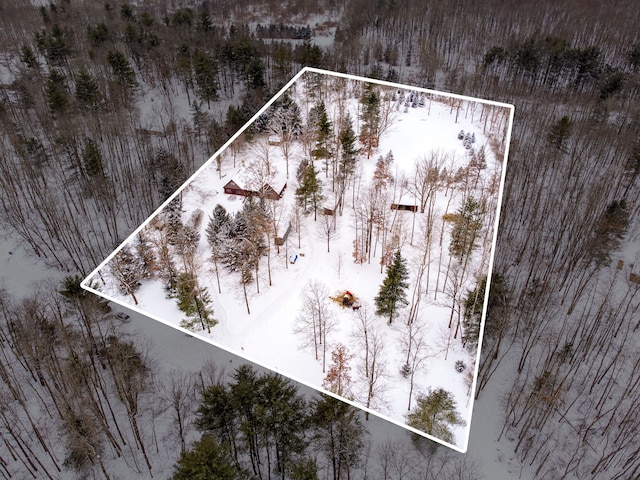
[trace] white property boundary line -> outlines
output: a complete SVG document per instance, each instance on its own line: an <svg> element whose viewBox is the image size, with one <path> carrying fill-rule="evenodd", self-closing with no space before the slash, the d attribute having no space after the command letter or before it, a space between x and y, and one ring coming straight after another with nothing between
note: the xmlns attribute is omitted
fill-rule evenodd
<svg viewBox="0 0 640 480"><path fill-rule="evenodd" d="M424 437L462 453L467 452L471 427L471 423L475 398L482 343L492 275L505 180L515 107L509 104L417 87L309 67L304 67L261 108L258 112L194 173L159 207L97 267L80 283L82 288L108 300L189 335L194 336L214 346L245 359L264 368L281 374L312 389L333 397ZM99 271L154 218L175 198L218 156L225 150L250 126L287 90L303 75L310 72L397 88L481 103L510 109L506 135L505 151L498 194L497 208L485 290L485 297L483 305L473 381L470 393L470 401L464 443L461 447L446 442L381 413L341 397L331 392L290 375L280 372L274 367L255 360L241 352L236 351L207 338L202 337L195 332L186 329L143 311L91 287L90 282Z"/></svg>

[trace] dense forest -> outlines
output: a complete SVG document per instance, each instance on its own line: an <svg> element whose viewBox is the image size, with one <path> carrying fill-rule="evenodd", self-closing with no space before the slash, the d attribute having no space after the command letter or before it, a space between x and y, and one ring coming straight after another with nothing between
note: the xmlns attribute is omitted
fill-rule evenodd
<svg viewBox="0 0 640 480"><path fill-rule="evenodd" d="M635 2L469 2L350 1L230 2L85 2L70 0L51 2L21 1L0 4L0 178L3 228L33 257L66 276L65 282L43 282L19 297L3 290L0 299L0 406L0 474L5 478L79 478L158 477L168 467L176 478L190 478L196 468L222 478L483 478L472 459L475 446L463 457L418 442L406 449L366 436L367 421L322 397L300 400L291 384L277 377L240 369L228 377L210 365L195 375L163 370L160 359L149 358L143 336L132 337L101 301L79 289L79 282L137 227L303 66L313 66L512 103L516 108L477 394L502 400L494 408L498 440L508 442L512 464L534 478L636 478L640 473L638 334L638 226L640 157L638 97L640 68L639 13ZM309 429L297 447L264 419L278 408L297 414ZM245 390L264 391L265 397L253 398Z"/></svg>

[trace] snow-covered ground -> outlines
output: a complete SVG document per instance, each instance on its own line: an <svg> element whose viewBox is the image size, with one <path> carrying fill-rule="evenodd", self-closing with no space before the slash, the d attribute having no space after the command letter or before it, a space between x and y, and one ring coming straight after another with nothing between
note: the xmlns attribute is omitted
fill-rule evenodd
<svg viewBox="0 0 640 480"><path fill-rule="evenodd" d="M0 237L0 286L5 289L12 295L21 296L26 292L29 291L31 286L37 282L52 277L62 279L63 275L58 271L47 267L44 261L39 260L29 251L24 241L15 238L4 232Z"/></svg>
<svg viewBox="0 0 640 480"><path fill-rule="evenodd" d="M230 179L241 179L253 161L267 150L273 166L282 174L286 167L281 147L269 145L259 134L252 145L242 144L234 161L226 151L222 156L220 173L213 158L182 191L184 223L197 208L206 213L200 229L201 239L197 250L199 283L207 287L218 324L209 333L198 330L197 335L218 346L315 388L321 388L325 375L310 349L300 349L301 340L294 331L310 281L322 282L331 295L340 295L346 290L353 292L361 305L373 314L373 301L385 276L380 264L382 244L377 242L370 260L360 264L353 261L353 211L362 201L359 197L371 181L377 158L391 151L394 159L391 169L395 181L389 189L391 203L401 203L410 197L402 184L403 177L411 181L416 161L432 152L448 155L446 169L453 171L469 164L469 152L458 138L458 131L474 132L475 147L486 146L487 167L478 174L476 187L471 189L478 198L487 197L487 204L495 210L498 203L498 190L486 187L492 182L500 182L503 166L490 147L489 135L499 136L495 121L480 103L466 100L452 106L450 97L428 96L418 108L405 108L402 102L391 103L393 121L380 140L380 145L371 157L359 156L359 178L347 192L344 213L334 217L336 225L327 249L327 237L321 232L322 214L315 222L312 214L302 219L298 247L298 233L293 230L278 254L272 244L270 255L271 286L268 281L266 260L260 265L259 294L255 282L247 286L251 314L247 313L242 288L237 275L221 271L221 294L218 287L205 231L208 217L218 203L232 214L242 208L242 197L224 194L223 187ZM458 311L452 313L452 299L446 288L451 224L442 220L443 214L457 211L462 201L462 193L440 185L436 194L430 272L417 319L426 339L425 360L415 374L412 407L417 395L440 387L454 394L458 411L468 424L454 429L454 446L465 451L471 417L472 397L469 373L475 368L476 356L462 347L460 337L453 339ZM385 367L382 386L371 405L375 412L400 425L404 425L409 401L410 382L399 373L407 355L403 346L406 330L406 308L390 326L385 318L375 317L375 326L384 336L383 360ZM426 234L423 228L426 214L391 211L393 233L401 236L400 247L410 269L409 299L416 283L416 270ZM161 280L144 280L136 295L139 304L133 309L176 327L184 317L173 298L168 298ZM454 303L462 303L467 291L474 288L479 277L486 275L496 214L486 212L482 235L485 240L470 258L468 269ZM358 353L354 338L357 327L355 312L327 299L328 307L338 321L327 342L330 350L340 341L354 354ZM279 203L286 215L291 215L295 201L296 182L294 174L304 154L301 142L293 142L289 156L289 185ZM123 294L102 264L102 277L108 281L97 293L132 307L132 297ZM366 384L359 371L357 354L350 362L354 404L362 406ZM301 106L303 117L314 102L299 84L291 93ZM338 100L328 92L324 98L329 117L337 131ZM345 109L350 112L357 133L359 129L359 102L356 96L348 96ZM315 164L327 190L332 186L320 160ZM454 367L458 360L465 362L466 372L458 373ZM504 108L500 115L508 119L508 109ZM447 328L453 315L453 328ZM331 361L327 351L327 367Z"/></svg>

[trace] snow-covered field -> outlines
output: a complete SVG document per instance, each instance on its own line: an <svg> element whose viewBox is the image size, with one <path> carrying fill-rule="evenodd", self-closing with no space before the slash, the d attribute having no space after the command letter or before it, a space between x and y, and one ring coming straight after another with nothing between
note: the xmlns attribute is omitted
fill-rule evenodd
<svg viewBox="0 0 640 480"><path fill-rule="evenodd" d="M206 233L208 218L218 203L232 214L242 209L243 197L224 193L223 188L231 178L240 183L263 157L268 157L273 176L285 177L286 163L281 145L269 145L266 133L255 135L249 144L240 138L216 159L212 158L182 190L182 222L188 223L194 211L201 209L205 216L200 226L200 240L195 253L199 284L208 289L217 326L195 333L211 343L320 390L331 362L330 351L341 342L354 357L350 360L349 400L359 407L366 403L369 384L362 371L363 359L358 344L358 316L366 311L373 319L373 327L384 340L379 360L383 366L370 407L373 412L402 426L409 406L415 407L417 396L439 387L451 392L466 426L454 427L453 448L466 451L471 414L477 352L462 347L460 326L465 298L489 268L504 167L498 146L506 146L511 109L471 100L426 94L418 105L405 107L402 97L408 98L411 89L384 88L388 96L389 124L371 158L360 152L354 180L346 186L344 212L330 217L310 214L302 217L298 234L294 225L285 244L277 251L271 234L269 259L262 258L257 281L247 284L247 302L238 275L220 267L220 293ZM393 238L410 270L407 298L419 309L414 324L423 340L411 395L411 382L399 372L406 359L408 305L390 325L388 319L374 315L374 300L386 275L380 263L385 247L383 238ZM428 213L391 210L391 203L415 205L415 196L410 192L417 162L433 154L443 159L440 168L452 174L470 165L470 151L457 136L461 130L475 134L474 152L484 146L487 168L467 171L464 181L446 183L442 174L436 188L431 217L431 242L426 242ZM120 289L105 262L89 278L98 284L99 294L176 328L185 316L160 279L144 279L135 294L138 304ZM295 332L311 282L318 282L339 299L346 290L354 293L361 308L357 312L327 298L325 303L337 322L327 337L326 370L311 348L301 349L302 337ZM384 206L386 221L373 242L371 255L359 264L353 258L356 212L365 202L365 193L372 180L378 159L392 151L391 177ZM443 215L458 212L467 194L486 201L478 245L463 266L449 255L452 222L443 220ZM357 136L363 124L356 80L350 80L343 95L327 88L323 95L328 115L337 134L340 116L349 111ZM297 183L295 173L299 164L308 154L301 141L295 140L290 144L288 186L273 208L280 216L279 229L294 217ZM299 80L289 92L300 107L305 125L309 109L318 102ZM331 167L325 173L323 160L314 161L328 198L321 207L333 207ZM420 260L428 257L426 271L418 275ZM328 240L322 226L335 221ZM144 230L150 235L158 234L148 221ZM456 360L466 365L464 372L456 372ZM421 291L421 302L415 301L417 289ZM124 245L134 241L135 233ZM177 266L182 263L175 252Z"/></svg>

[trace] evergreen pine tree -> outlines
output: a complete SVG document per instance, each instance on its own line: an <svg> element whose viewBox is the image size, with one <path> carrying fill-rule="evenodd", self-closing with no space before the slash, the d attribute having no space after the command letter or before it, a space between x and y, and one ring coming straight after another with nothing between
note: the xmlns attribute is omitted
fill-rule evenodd
<svg viewBox="0 0 640 480"><path fill-rule="evenodd" d="M624 166L624 173L627 180L625 190L622 195L625 197L633 186L640 175L640 141L636 141L635 145L631 149L630 154Z"/></svg>
<svg viewBox="0 0 640 480"><path fill-rule="evenodd" d="M483 205L476 200L473 196L469 196L462 207L458 210L451 236L451 241L449 249L451 254L460 260L470 254L477 245L476 241L479 231L482 226Z"/></svg>
<svg viewBox="0 0 640 480"><path fill-rule="evenodd" d="M183 320L180 325L184 328L193 329L196 324L200 324L202 330L207 329L207 333L211 333L211 328L219 323L212 317L213 311L209 305L211 302L207 289L199 286L197 279L192 273L184 272L178 276L177 287L177 303L179 308L187 315L187 319Z"/></svg>
<svg viewBox="0 0 640 480"><path fill-rule="evenodd" d="M362 452L365 446L363 439L366 431L360 420L360 411L344 402L327 395L322 394L311 402L311 414L310 418L315 434L315 444L319 453L323 454L332 470L333 478L353 478L350 470L360 465Z"/></svg>
<svg viewBox="0 0 640 480"><path fill-rule="evenodd" d="M456 410L456 403L452 394L444 389L439 388L431 391L426 395L420 395L416 400L417 403L413 410L407 415L407 424L417 429L442 440L449 443L453 443L454 438L451 429L452 426L463 426L467 424Z"/></svg>
<svg viewBox="0 0 640 480"><path fill-rule="evenodd" d="M93 46L96 47L100 45L109 39L109 31L107 26L103 23L99 23L94 26L87 26L87 36Z"/></svg>
<svg viewBox="0 0 640 480"><path fill-rule="evenodd" d="M373 151L378 145L379 141L380 117L380 96L373 84L365 83L364 92L360 101L362 105L362 112L361 116L362 122L362 126L359 139L361 144L367 153L367 158L370 158Z"/></svg>
<svg viewBox="0 0 640 480"><path fill-rule="evenodd" d="M195 49L193 56L193 64L195 75L195 79L197 87L197 92L201 99L207 101L208 108L210 106L210 101L218 99L218 91L219 87L217 79L217 67L214 60L207 54L199 49Z"/></svg>
<svg viewBox="0 0 640 480"><path fill-rule="evenodd" d="M291 480L319 480L317 462L313 459L309 459L303 458L294 462L291 466L288 478Z"/></svg>
<svg viewBox="0 0 640 480"><path fill-rule="evenodd" d="M356 157L360 150L356 148L356 137L353 129L351 115L347 112L343 121L339 134L339 139L341 146L341 150L340 173L342 178L346 178L352 174L355 168Z"/></svg>
<svg viewBox="0 0 640 480"><path fill-rule="evenodd" d="M157 270L155 250L154 250L152 242L149 241L146 231L142 230L136 235L135 244L135 249L138 257L141 263L141 272L143 278L153 278Z"/></svg>
<svg viewBox="0 0 640 480"><path fill-rule="evenodd" d="M141 263L138 257L134 255L126 246L114 256L109 263L109 270L112 276L116 279L119 289L122 293L131 295L136 306L138 303L135 293L141 285L139 280L143 277Z"/></svg>
<svg viewBox="0 0 640 480"><path fill-rule="evenodd" d="M50 111L54 115L65 110L69 102L66 91L66 88L64 84L65 76L56 70L51 70L51 71L47 80L46 88L47 100Z"/></svg>
<svg viewBox="0 0 640 480"><path fill-rule="evenodd" d="M86 174L91 177L100 176L104 175L102 155L94 141L87 137L82 154L83 166Z"/></svg>
<svg viewBox="0 0 640 480"><path fill-rule="evenodd" d="M214 26L208 13L206 12L201 12L198 18L197 26L196 27L198 31L203 32L209 32L213 30Z"/></svg>
<svg viewBox="0 0 640 480"><path fill-rule="evenodd" d="M193 88L193 76L192 65L191 50L189 44L181 44L178 48L176 55L175 64L174 68L178 76L184 83L187 96L190 102L189 92L189 88Z"/></svg>
<svg viewBox="0 0 640 480"><path fill-rule="evenodd" d="M32 49L28 45L24 44L21 48L20 53L20 60L24 63L27 68L32 69L38 67L38 62L36 57Z"/></svg>
<svg viewBox="0 0 640 480"><path fill-rule="evenodd" d="M231 219L226 209L218 203L214 208L213 212L206 229L207 239L210 245L217 245L219 242L221 233L227 235L231 225Z"/></svg>
<svg viewBox="0 0 640 480"><path fill-rule="evenodd" d="M136 86L137 82L135 78L135 73L125 55L121 52L117 50L110 50L107 55L107 60L112 69L112 71L117 80L120 85L130 88Z"/></svg>
<svg viewBox="0 0 640 480"><path fill-rule="evenodd" d="M291 381L276 373L269 373L262 376L258 381L260 398L258 407L262 417L261 422L261 437L266 438L271 438L276 447L276 459L275 472L284 478L295 458L304 452L308 444L307 431L307 405L305 400L298 392L295 386Z"/></svg>
<svg viewBox="0 0 640 480"><path fill-rule="evenodd" d="M314 214L314 222L317 218L317 208L319 203L323 200L322 189L322 183L318 178L318 174L312 161L307 163L301 163L297 174L299 179L300 185L296 190L296 196L300 205L307 211L309 207L313 208Z"/></svg>
<svg viewBox="0 0 640 480"><path fill-rule="evenodd" d="M241 277L241 284L248 285L254 278L253 272L257 272L260 258L266 253L267 247L264 237L264 233L260 226L264 224L265 218L268 218L263 206L260 202L254 201L253 197L246 197L242 210L238 211L228 227L228 241L221 243L221 250L220 257L222 262L230 272L240 271Z"/></svg>
<svg viewBox="0 0 640 480"><path fill-rule="evenodd" d="M190 107L195 133L199 136L206 127L211 121L211 116L206 112L202 110L202 103L195 100L191 103Z"/></svg>
<svg viewBox="0 0 640 480"><path fill-rule="evenodd" d="M177 292L177 303L180 310L190 317L195 313L195 306L193 301L194 293L196 289L196 279L189 273L184 272L178 275Z"/></svg>
<svg viewBox="0 0 640 480"><path fill-rule="evenodd" d="M73 37L73 32L68 28L62 28L57 24L53 24L48 34L44 33L44 49L45 57L49 65L58 66L62 66L65 62L66 58L71 54L71 44Z"/></svg>
<svg viewBox="0 0 640 480"><path fill-rule="evenodd" d="M99 107L103 100L103 97L95 79L85 71L81 69L76 79L76 85L75 96L78 102L82 107L91 109Z"/></svg>
<svg viewBox="0 0 640 480"><path fill-rule="evenodd" d="M634 70L638 68L640 65L640 44L634 44L629 51L627 55L627 60Z"/></svg>
<svg viewBox="0 0 640 480"><path fill-rule="evenodd" d="M282 141L290 140L299 136L302 131L302 123L300 109L296 101L286 92L277 100L269 111L271 114L266 123L266 128L276 135L278 135Z"/></svg>
<svg viewBox="0 0 640 480"><path fill-rule="evenodd" d="M385 278L378 294L374 299L376 308L376 314L383 316L388 316L390 325L393 319L397 314L398 309L409 304L405 291L409 286L407 282L409 275L405 260L403 259L399 250L397 250L394 255L392 262L387 268L387 274Z"/></svg>
<svg viewBox="0 0 640 480"><path fill-rule="evenodd" d="M258 90L263 89L266 85L264 78L264 73L265 69L262 60L256 57L249 61L246 70L247 82L247 86L251 89Z"/></svg>
<svg viewBox="0 0 640 480"><path fill-rule="evenodd" d="M134 15L132 7L129 4L125 3L121 6L120 14L121 12L121 17L125 20L126 20L130 21L134 19Z"/></svg>
<svg viewBox="0 0 640 480"><path fill-rule="evenodd" d="M200 240L200 235L199 230L192 225L187 223L178 228L174 237L173 238L173 243L175 246L176 253L185 257L192 256L195 251L196 250Z"/></svg>
<svg viewBox="0 0 640 480"><path fill-rule="evenodd" d="M72 276L70 275L65 276L62 283L62 288L59 292L62 296L69 300L76 299L84 296L87 292L81 287L82 277L76 274Z"/></svg>
<svg viewBox="0 0 640 480"><path fill-rule="evenodd" d="M472 351L477 347L479 337L482 312L485 294L487 276L480 280L475 289L468 291L464 304L464 317L462 325L463 329L462 340L463 346Z"/></svg>
<svg viewBox="0 0 640 480"><path fill-rule="evenodd" d="M238 480L246 478L246 473L241 470L234 465L229 451L218 443L212 435L204 435L201 439L195 442L191 450L184 452L174 467L172 480L213 479Z"/></svg>
<svg viewBox="0 0 640 480"><path fill-rule="evenodd" d="M629 210L626 200L623 199L619 201L615 200L609 204L601 216L592 235L588 240L586 248L589 255L589 259L594 261L597 266L604 265L611 261L611 252L617 248L626 232L629 224Z"/></svg>
<svg viewBox="0 0 640 480"><path fill-rule="evenodd" d="M479 281L474 290L468 291L467 296L464 302L464 312L462 342L464 347L473 352L477 348L479 339L482 313L486 289L487 277L485 276ZM491 286L488 300L484 332L486 337L493 337L499 327L499 322L504 320L507 316L501 309L505 308L508 304L506 285L504 277L500 274L494 273L491 279Z"/></svg>
<svg viewBox="0 0 640 480"><path fill-rule="evenodd" d="M157 153L152 163L158 176L158 189L162 202L167 199L177 190L187 177L185 165L176 156L165 149L160 149ZM175 198L175 206L178 211L182 208L181 197L180 195Z"/></svg>
<svg viewBox="0 0 640 480"><path fill-rule="evenodd" d="M214 384L206 389L202 394L202 400L197 412L196 426L198 430L208 434L214 435L219 442L227 448L233 449L235 440L233 434L236 423L236 414L232 397L230 392L224 384Z"/></svg>
<svg viewBox="0 0 640 480"><path fill-rule="evenodd" d="M168 243L172 245L178 244L180 233L183 227L182 216L182 204L179 196L177 196L169 202L169 203L162 212L166 222L165 232L166 232Z"/></svg>
<svg viewBox="0 0 640 480"><path fill-rule="evenodd" d="M324 102L320 101L316 106L317 117L316 130L316 144L315 148L311 153L314 158L319 159L328 159L331 155L329 148L329 142L333 129L332 124L329 119L327 113Z"/></svg>
<svg viewBox="0 0 640 480"><path fill-rule="evenodd" d="M233 372L231 382L227 385L219 383L208 388L203 392L203 399L198 411L197 428L214 438L224 448L233 452L236 468L241 469L241 464L246 465L246 469L252 471L253 475L246 474L244 478L257 478L261 469L257 465L264 461L266 451L271 459L271 474L277 474L279 478L315 478L308 475L314 471L313 465L300 465L309 442L307 404L291 381L275 373L259 375L253 367L244 363ZM295 470L300 476L296 477L290 473Z"/></svg>

